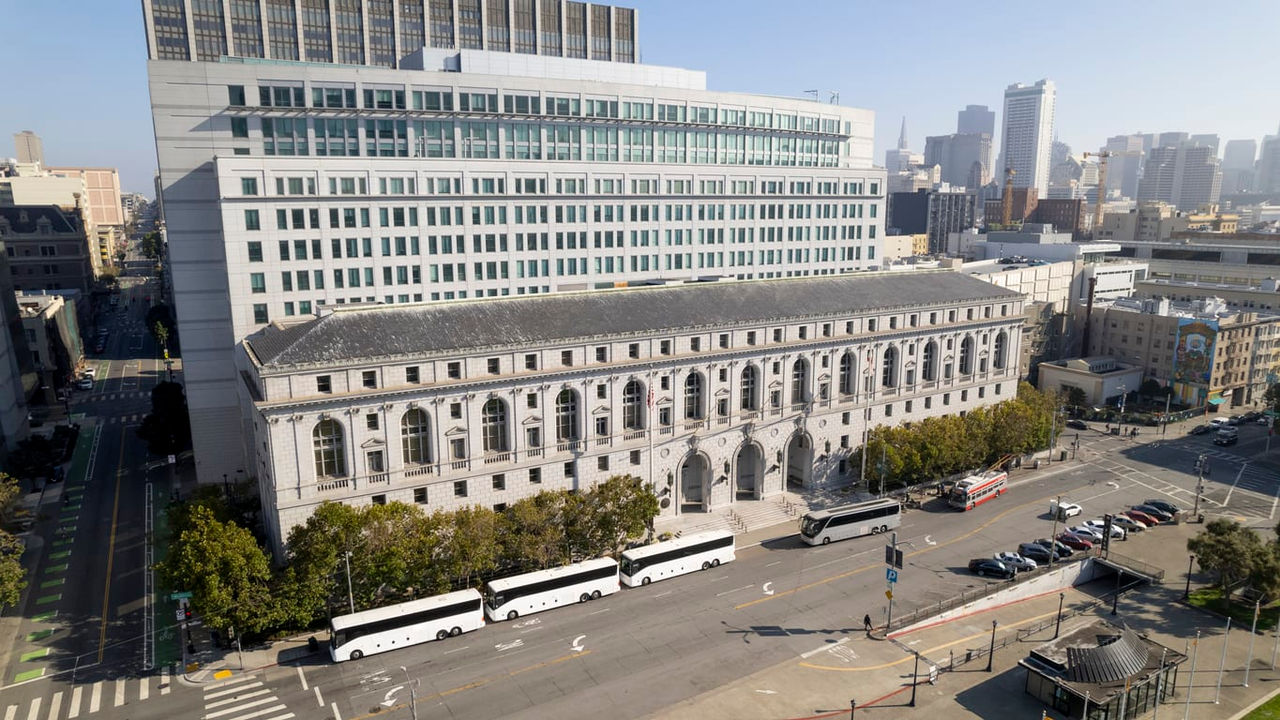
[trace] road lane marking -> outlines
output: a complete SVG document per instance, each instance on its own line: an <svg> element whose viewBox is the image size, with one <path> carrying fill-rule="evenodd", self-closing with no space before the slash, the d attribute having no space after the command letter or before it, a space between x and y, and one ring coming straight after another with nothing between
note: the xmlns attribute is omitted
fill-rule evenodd
<svg viewBox="0 0 1280 720"><path fill-rule="evenodd" d="M771 567L782 563L781 559L780 561L775 561L766 565L765 567Z"/></svg>
<svg viewBox="0 0 1280 720"><path fill-rule="evenodd" d="M205 693L204 697L206 701L216 698L241 692L256 687L263 687L263 682L254 682L250 684L230 689L221 690L217 692L209 693Z"/></svg>
<svg viewBox="0 0 1280 720"><path fill-rule="evenodd" d="M1230 504L1229 503L1232 495L1244 472L1248 465L1248 462L1244 462L1241 466L1222 504L1223 508Z"/></svg>
<svg viewBox="0 0 1280 720"><path fill-rule="evenodd" d="M98 712L100 707L102 691L102 687L105 681L98 681L93 686L91 694L89 712L90 714Z"/></svg>
<svg viewBox="0 0 1280 720"><path fill-rule="evenodd" d="M160 680L160 692L161 696L169 694L171 688L169 674L169 670L168 666L161 669Z"/></svg>
<svg viewBox="0 0 1280 720"><path fill-rule="evenodd" d="M461 646L463 647L454 648L444 652L443 655L451 654L452 653L461 651L469 648L469 646Z"/></svg>
<svg viewBox="0 0 1280 720"><path fill-rule="evenodd" d="M319 686L315 686L313 689L317 700L318 706L322 707L324 706L324 702L321 694L321 690Z"/></svg>
<svg viewBox="0 0 1280 720"><path fill-rule="evenodd" d="M334 701L331 705L332 713L333 711L334 720L342 720L342 717L336 704Z"/></svg>
<svg viewBox="0 0 1280 720"><path fill-rule="evenodd" d="M305 691L309 689L309 687L302 667L300 665L296 670L303 689Z"/></svg>
<svg viewBox="0 0 1280 720"><path fill-rule="evenodd" d="M77 684L73 689L70 700L67 718L71 720L79 716L83 687Z"/></svg>
<svg viewBox="0 0 1280 720"><path fill-rule="evenodd" d="M63 693L64 692L60 691L54 694L51 699L48 717L49 720L57 720L60 712Z"/></svg>
<svg viewBox="0 0 1280 720"><path fill-rule="evenodd" d="M4 717L4 720L13 720L16 716L18 709L18 705L10 705L6 710Z"/></svg>
<svg viewBox="0 0 1280 720"><path fill-rule="evenodd" d="M121 483L121 477L124 473L123 458L125 446L126 430L121 427L120 448L115 477L115 488L107 556L108 558L105 575L99 643L97 661L102 663L106 645L107 626L110 616L109 602L119 509Z"/></svg>
<svg viewBox="0 0 1280 720"><path fill-rule="evenodd" d="M272 691L268 688L245 693L212 702L206 702L205 705L206 710L223 707L229 704L242 702L254 698L258 698L264 695L270 695ZM273 696L244 705L243 707L249 707L255 704L261 704L265 702L275 701L277 699Z"/></svg>
<svg viewBox="0 0 1280 720"><path fill-rule="evenodd" d="M28 713L27 720L37 720L39 709L41 705L42 699L40 696L33 699L33 700Z"/></svg>
<svg viewBox="0 0 1280 720"><path fill-rule="evenodd" d="M660 598L668 596L674 593L673 589L653 596L653 598Z"/></svg>
<svg viewBox="0 0 1280 720"><path fill-rule="evenodd" d="M273 696L265 698L259 699L244 703L231 707L205 713L203 717L209 720L256 707L279 702L278 698ZM277 711L287 709L283 704L255 713L259 715ZM251 715L241 715L236 719L251 717Z"/></svg>
<svg viewBox="0 0 1280 720"><path fill-rule="evenodd" d="M149 685L148 678L144 677L140 679L140 685L139 700L144 700L148 699L150 690Z"/></svg>
<svg viewBox="0 0 1280 720"><path fill-rule="evenodd" d="M249 720L252 718L288 710L287 705L280 704L275 706L237 716L233 719L228 720ZM242 708L232 708L226 712L236 712ZM278 699L273 698L267 702L278 702ZM215 715L206 715L205 718L211 719Z"/></svg>
<svg viewBox="0 0 1280 720"><path fill-rule="evenodd" d="M719 597L753 587L755 585L748 585L737 588L719 593L716 594L716 597Z"/></svg>
<svg viewBox="0 0 1280 720"><path fill-rule="evenodd" d="M610 608L603 608L605 609L598 610L588 614L591 615L595 615L610 611Z"/></svg>
<svg viewBox="0 0 1280 720"><path fill-rule="evenodd" d="M123 678L116 680L115 688L114 707L118 707L125 704L127 680Z"/></svg>
<svg viewBox="0 0 1280 720"><path fill-rule="evenodd" d="M806 652L799 655L803 659L807 659L812 656L839 646L849 641L848 637L841 639L834 643L829 643L815 649Z"/></svg>

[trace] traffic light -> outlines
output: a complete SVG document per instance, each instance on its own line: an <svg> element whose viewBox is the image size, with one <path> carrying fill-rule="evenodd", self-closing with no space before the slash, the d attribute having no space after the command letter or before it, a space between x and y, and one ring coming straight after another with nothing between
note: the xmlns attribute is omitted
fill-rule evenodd
<svg viewBox="0 0 1280 720"><path fill-rule="evenodd" d="M181 601L181 608L183 616L183 621L189 621L192 617L192 613L189 602L189 601L185 599Z"/></svg>

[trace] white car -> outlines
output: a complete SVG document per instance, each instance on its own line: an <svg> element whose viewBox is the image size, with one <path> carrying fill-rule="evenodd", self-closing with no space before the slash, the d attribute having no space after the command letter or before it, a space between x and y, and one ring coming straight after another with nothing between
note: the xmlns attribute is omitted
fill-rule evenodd
<svg viewBox="0 0 1280 720"><path fill-rule="evenodd" d="M77 382L77 387L82 390L92 390L95 384L93 379L89 377L83 377Z"/></svg>
<svg viewBox="0 0 1280 720"><path fill-rule="evenodd" d="M1076 536L1081 537L1092 542L1101 542L1103 538L1103 534L1102 530L1093 528L1087 524L1067 528L1066 532Z"/></svg>
<svg viewBox="0 0 1280 720"><path fill-rule="evenodd" d="M1059 514L1059 517L1068 519L1082 514L1083 510L1079 504L1066 502L1059 504L1055 502L1051 502L1050 512Z"/></svg>
<svg viewBox="0 0 1280 720"><path fill-rule="evenodd" d="M92 380L96 380L97 371L96 367L88 367L81 371L81 378L88 378Z"/></svg>
<svg viewBox="0 0 1280 720"><path fill-rule="evenodd" d="M1148 527L1143 523L1125 515L1115 515L1112 520L1113 524L1122 528L1129 532L1142 532Z"/></svg>
<svg viewBox="0 0 1280 720"><path fill-rule="evenodd" d="M1100 519L1086 521L1083 525L1097 531L1100 539L1105 529L1106 525L1105 520ZM1125 539L1127 535L1126 529L1113 521L1111 528L1111 538L1116 539Z"/></svg>
<svg viewBox="0 0 1280 720"><path fill-rule="evenodd" d="M1019 572L1034 570L1037 568L1037 563L1033 560L1026 558L1015 552L1006 551L995 554L994 559L999 561Z"/></svg>

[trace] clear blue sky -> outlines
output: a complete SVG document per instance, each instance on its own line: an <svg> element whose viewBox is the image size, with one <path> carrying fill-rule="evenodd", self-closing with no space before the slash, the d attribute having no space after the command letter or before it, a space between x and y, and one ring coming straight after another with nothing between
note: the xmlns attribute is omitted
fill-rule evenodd
<svg viewBox="0 0 1280 720"><path fill-rule="evenodd" d="M1058 85L1057 134L1077 151L1096 148L1108 135L1142 131L1217 132L1225 139L1263 137L1280 127L1280 56L1272 43L1280 21L1280 3L1270 0L1232 0L1216 3L1176 0L958 3L929 0L792 0L617 0L640 9L641 52L644 62L706 70L710 88L798 96L806 89L839 90L843 104L875 110L877 158L896 141L901 116L906 115L911 148L922 151L926 135L954 132L955 112L967 104L985 104L998 111L1005 85L1051 77ZM5 76L0 104L0 156L12 155L11 133L29 128L42 136L49 164L118 166L124 188L151 196L155 160L146 81L144 41L138 0L0 0L0 25L6 29L0 57Z"/></svg>

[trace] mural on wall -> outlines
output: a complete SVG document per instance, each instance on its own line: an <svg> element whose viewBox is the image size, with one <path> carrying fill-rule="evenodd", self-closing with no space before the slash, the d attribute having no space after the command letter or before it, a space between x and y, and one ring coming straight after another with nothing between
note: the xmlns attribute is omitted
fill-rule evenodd
<svg viewBox="0 0 1280 720"><path fill-rule="evenodd" d="M1202 320L1194 318L1180 318L1178 325L1178 335L1174 357L1173 374L1173 382L1183 386L1179 394L1185 397L1186 385L1200 390L1194 394L1202 398L1211 378L1216 339L1219 331L1217 320Z"/></svg>

